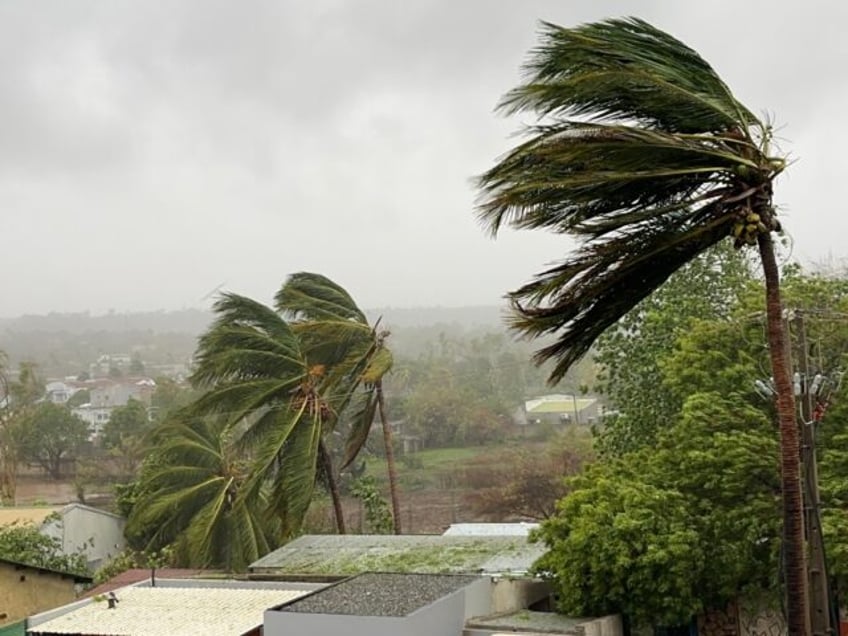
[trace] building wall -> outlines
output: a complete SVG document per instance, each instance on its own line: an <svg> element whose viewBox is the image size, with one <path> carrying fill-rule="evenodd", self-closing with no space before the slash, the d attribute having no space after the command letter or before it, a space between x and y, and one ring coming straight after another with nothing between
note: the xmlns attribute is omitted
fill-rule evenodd
<svg viewBox="0 0 848 636"><path fill-rule="evenodd" d="M401 635L418 636L418 632L410 632L405 617L374 617L284 612L269 610L264 613L264 636L289 636L293 634L307 634L311 636L396 636ZM444 636L432 631L430 636ZM458 632L449 636L458 636Z"/></svg>
<svg viewBox="0 0 848 636"><path fill-rule="evenodd" d="M77 416L88 424L89 435L90 439L95 438L101 434L104 426L108 421L111 415L112 407L96 407L89 404L70 409L72 413Z"/></svg>
<svg viewBox="0 0 848 636"><path fill-rule="evenodd" d="M125 520L117 516L81 505L72 504L65 507L60 514L61 518L47 523L41 530L44 534L58 538L62 544L63 553L69 555L81 551L85 554L90 566L95 569L123 550L125 546L124 531Z"/></svg>
<svg viewBox="0 0 848 636"><path fill-rule="evenodd" d="M550 595L550 587L546 582L530 578L499 578L494 583L492 594L492 608L490 614L498 614L512 612L527 608Z"/></svg>
<svg viewBox="0 0 848 636"><path fill-rule="evenodd" d="M30 615L72 602L76 595L74 580L70 577L28 568L17 569L13 564L0 563L0 621L0 625L10 624L25 618Z"/></svg>

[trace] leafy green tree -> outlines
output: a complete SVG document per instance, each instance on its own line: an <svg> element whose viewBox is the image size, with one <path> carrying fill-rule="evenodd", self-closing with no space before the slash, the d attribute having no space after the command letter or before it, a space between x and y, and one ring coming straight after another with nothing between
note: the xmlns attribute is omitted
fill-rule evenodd
<svg viewBox="0 0 848 636"><path fill-rule="evenodd" d="M104 426L102 436L102 444L106 449L115 448L122 449L130 439L142 437L150 428L150 422L145 405L138 400L130 399L126 405L114 408L108 421Z"/></svg>
<svg viewBox="0 0 848 636"><path fill-rule="evenodd" d="M10 393L10 384L7 373L8 358L4 351L0 350L0 470L0 502L5 503L10 502L14 505L16 490L17 467L18 453L18 426L14 416Z"/></svg>
<svg viewBox="0 0 848 636"><path fill-rule="evenodd" d="M557 517L545 523L538 535L547 543L549 550L535 565L536 572L555 579L559 611L581 615L601 615L624 612L634 623L675 625L684 623L701 608L698 598L697 580L691 573L702 571L705 558L696 533L689 525L689 512L681 494L627 478L623 475L608 473L604 475L593 474L593 485L578 489L564 500Z"/></svg>
<svg viewBox="0 0 848 636"><path fill-rule="evenodd" d="M130 399L127 404L113 409L109 419L103 428L101 439L102 447L114 458L118 460L120 464L121 478L133 477L146 451L144 437L151 427L147 407L138 400Z"/></svg>
<svg viewBox="0 0 848 636"><path fill-rule="evenodd" d="M159 425L151 434L153 453L138 483L123 490L124 512L129 511L126 535L131 546L150 555L173 545L176 563L192 567L216 567L239 572L275 546L279 531L277 524L261 514L267 505L264 490L250 487L249 466L233 444L224 420L217 421L207 418L193 418L185 420L170 420Z"/></svg>
<svg viewBox="0 0 848 636"><path fill-rule="evenodd" d="M767 330L781 440L785 570L789 632L800 635L807 634L808 610L801 493L799 441L776 257L771 233L780 229L773 203L773 183L787 163L772 151L772 129L736 99L711 67L693 49L640 19L612 19L568 29L545 23L542 38L527 66L528 80L506 95L501 106L509 112L533 111L541 122L529 129L529 139L521 143L479 179L483 193L479 215L493 233L506 224L521 228L546 228L583 239L582 247L560 264L550 268L510 295L515 309L513 325L529 337L556 333L554 342L537 352L539 360L555 359L551 380L555 382L589 349L599 336L688 262L729 236L736 246L757 245L765 283Z"/></svg>
<svg viewBox="0 0 848 636"><path fill-rule="evenodd" d="M368 526L367 531L371 534L387 534L392 532L394 527L393 517L387 503L380 494L374 476L367 475L357 479L351 484L350 491L353 496L361 502L364 508L365 516Z"/></svg>
<svg viewBox="0 0 848 636"><path fill-rule="evenodd" d="M151 398L151 413L154 421L159 422L164 421L169 416L198 397L190 387L183 386L172 378L158 375L155 379L156 386Z"/></svg>
<svg viewBox="0 0 848 636"><path fill-rule="evenodd" d="M63 463L75 454L88 439L88 428L86 423L63 406L51 403L42 403L37 405L25 420L20 439L22 457L28 461L40 465L51 479L61 479Z"/></svg>
<svg viewBox="0 0 848 636"><path fill-rule="evenodd" d="M32 413L36 403L44 394L44 384L37 371L36 364L29 362L21 362L18 369L17 379L13 381L9 379L8 360L4 352L0 351L0 462L2 469L0 476L0 501L15 503L18 463L23 457L23 445L26 433L26 423Z"/></svg>
<svg viewBox="0 0 848 636"><path fill-rule="evenodd" d="M32 523L20 524L14 524L0 525L0 556L13 561L39 567L75 574L88 575L89 571L85 555L81 552L69 555L64 554L59 539L45 535Z"/></svg>
<svg viewBox="0 0 848 636"><path fill-rule="evenodd" d="M136 376L143 375L145 372L145 365L138 353L133 353L130 364L129 369L130 374Z"/></svg>
<svg viewBox="0 0 848 636"><path fill-rule="evenodd" d="M728 320L751 277L744 255L721 244L696 258L671 276L667 283L632 309L613 327L600 336L595 348L595 362L601 366L598 388L604 395L610 407L617 415L609 419L599 433L599 446L604 453L617 454L631 451L654 442L661 427L668 424L669 417L679 411L686 396L660 380L667 375L661 366L673 352L680 338L688 333L694 321L716 322Z"/></svg>
<svg viewBox="0 0 848 636"><path fill-rule="evenodd" d="M74 408L90 402L90 391L86 389L81 390L77 391L70 397L66 403L67 408Z"/></svg>
<svg viewBox="0 0 848 636"><path fill-rule="evenodd" d="M767 418L738 397L706 393L691 395L673 425L660 433L655 446L596 464L570 482L571 491L559 504L556 515L543 523L538 536L550 549L535 567L540 573L551 578L560 599L560 609L566 613L593 614L623 612L636 623L672 625L688 623L692 616L705 609L721 607L747 589L766 590L773 582L779 530L779 484L776 459L777 441Z"/></svg>

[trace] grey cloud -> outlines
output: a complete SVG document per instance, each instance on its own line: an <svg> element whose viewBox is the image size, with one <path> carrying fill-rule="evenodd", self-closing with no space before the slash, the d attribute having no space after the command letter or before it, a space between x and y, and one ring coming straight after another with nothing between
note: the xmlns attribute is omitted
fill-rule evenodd
<svg viewBox="0 0 848 636"><path fill-rule="evenodd" d="M522 119L504 120L491 112L501 94L515 84L540 19L566 24L637 12L702 51L746 104L773 112L792 153L799 159L778 189L799 257L841 249L838 230L824 237L804 218L814 209L818 222L842 229L838 208L839 159L847 137L836 124L848 101L841 70L848 46L838 32L848 10L834 3L781 5L751 3L555 2L492 3L486 0L415 0L410 2L321 0L314 2L175 0L169 2L13 0L0 4L0 202L6 216L0 270L20 272L6 281L3 314L57 310L152 309L196 304L207 291L225 280L232 289L268 299L288 272L310 268L335 276L369 305L492 303L572 247L564 238L537 233L507 233L494 242L474 223L472 178L508 147Z"/></svg>

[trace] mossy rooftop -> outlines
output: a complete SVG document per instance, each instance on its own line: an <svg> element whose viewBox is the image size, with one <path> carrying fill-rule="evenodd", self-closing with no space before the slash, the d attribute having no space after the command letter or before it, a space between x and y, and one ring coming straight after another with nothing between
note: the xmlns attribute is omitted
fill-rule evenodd
<svg viewBox="0 0 848 636"><path fill-rule="evenodd" d="M474 574L523 576L544 552L543 546L528 543L526 537L516 536L370 535L304 535L250 565L250 571L259 574L266 573L309 576L346 576L367 572L388 572L434 574Z"/></svg>

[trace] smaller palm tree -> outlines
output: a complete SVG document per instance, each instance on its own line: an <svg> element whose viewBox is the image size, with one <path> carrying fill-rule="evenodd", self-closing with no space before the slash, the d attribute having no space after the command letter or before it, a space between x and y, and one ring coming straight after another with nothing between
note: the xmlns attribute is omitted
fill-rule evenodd
<svg viewBox="0 0 848 636"><path fill-rule="evenodd" d="M130 514L126 531L128 537L143 537L145 551L154 552L173 545L186 564L197 567L217 567L232 571L240 571L274 547L278 528L259 512L268 504L261 489L247 492L248 466L232 444L226 427L221 420L192 418L169 420L158 426L150 435L152 454L148 459L141 493Z"/></svg>
<svg viewBox="0 0 848 636"><path fill-rule="evenodd" d="M328 457L322 445L322 438L332 419L326 396L331 387L332 376L323 365L309 363L304 354L298 337L284 319L272 309L251 299L234 294L226 294L214 305L218 318L200 340L192 382L207 392L188 408L188 413L198 417L220 417L234 436L236 447L253 458L251 475L245 485L247 496L254 499L266 490L268 512L279 519L284 536L290 536L298 531L313 496L319 457ZM340 533L345 531L340 506L336 501L337 521ZM337 500L337 489L331 484L331 490Z"/></svg>
<svg viewBox="0 0 848 636"><path fill-rule="evenodd" d="M336 419L348 410L353 412L351 430L347 440L342 468L351 464L364 446L373 424L375 417L379 413L382 429L392 507L394 533L401 534L401 516L391 427L386 416L383 379L393 366L393 357L386 343L390 331L380 328L380 319L371 326L367 317L346 290L325 276L308 272L300 272L290 276L275 298L278 310L290 320L293 328L300 338L305 355L313 362L319 362L329 370L334 397L333 415Z"/></svg>

